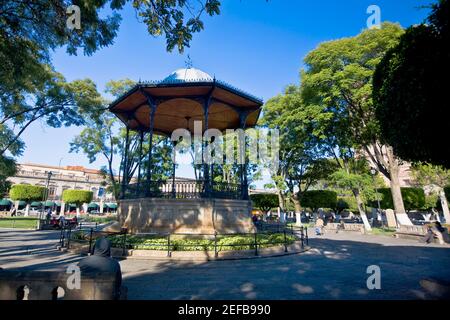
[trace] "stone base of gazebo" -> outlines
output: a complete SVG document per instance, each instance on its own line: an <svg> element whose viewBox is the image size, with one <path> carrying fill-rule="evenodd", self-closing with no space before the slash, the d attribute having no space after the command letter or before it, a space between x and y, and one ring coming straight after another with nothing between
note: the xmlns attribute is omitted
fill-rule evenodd
<svg viewBox="0 0 450 320"><path fill-rule="evenodd" d="M229 233L252 233L256 230L251 219L251 201L241 200L217 199L172 199L150 198L144 198L140 199L125 199L121 200L118 210L119 221L122 227L128 228L129 233L162 232L200 234L214 234L215 231L220 234Z"/></svg>

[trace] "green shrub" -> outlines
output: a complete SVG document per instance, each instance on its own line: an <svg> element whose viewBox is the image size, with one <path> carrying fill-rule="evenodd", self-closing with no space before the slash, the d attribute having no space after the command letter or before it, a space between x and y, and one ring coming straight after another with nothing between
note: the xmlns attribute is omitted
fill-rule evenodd
<svg viewBox="0 0 450 320"><path fill-rule="evenodd" d="M76 204L78 206L82 205L84 203L90 203L92 200L93 196L93 192L89 191L81 190L74 190L68 189L63 191L62 198L64 202Z"/></svg>
<svg viewBox="0 0 450 320"><path fill-rule="evenodd" d="M11 187L10 192L10 198L14 201L21 200L25 201L29 203L33 201L39 201L43 200L46 190L46 188L41 186L25 185L20 184L16 184Z"/></svg>
<svg viewBox="0 0 450 320"><path fill-rule="evenodd" d="M423 207L424 210L430 210L433 208L439 208L440 206L440 201L438 196L436 193L432 193L428 195L425 195L425 203Z"/></svg>
<svg viewBox="0 0 450 320"><path fill-rule="evenodd" d="M426 205L425 198L425 194L423 188L415 188L405 187L401 188L401 192L405 209L405 210L409 211L410 210L421 209ZM382 209L392 209L394 208L392 196L390 188L382 188L377 190L382 196L380 200L380 205Z"/></svg>
<svg viewBox="0 0 450 320"><path fill-rule="evenodd" d="M336 208L337 204L337 193L333 191L325 190L313 190L309 191L306 191L302 196L300 201L302 206L310 208L314 211L317 211L318 208Z"/></svg>
<svg viewBox="0 0 450 320"><path fill-rule="evenodd" d="M343 196L338 198L335 210L336 212L340 213L346 209L350 210L351 211L358 211L356 200L353 196Z"/></svg>
<svg viewBox="0 0 450 320"><path fill-rule="evenodd" d="M214 251L214 239L194 238L179 238L175 235L171 235L170 246L171 251ZM149 235L143 236L127 235L126 240L126 245L128 249L152 250L167 250L167 238L159 235ZM217 251L246 250L254 249L254 235L229 235L223 236L217 235ZM258 248L264 248L284 244L284 234L278 233L272 234L257 234ZM123 235L114 235L109 237L113 247L123 247ZM291 235L286 235L286 243L291 244L295 241L295 237Z"/></svg>
<svg viewBox="0 0 450 320"><path fill-rule="evenodd" d="M279 202L278 197L276 194L251 194L250 197L254 207L266 212L270 211L273 208L275 208L279 206Z"/></svg>

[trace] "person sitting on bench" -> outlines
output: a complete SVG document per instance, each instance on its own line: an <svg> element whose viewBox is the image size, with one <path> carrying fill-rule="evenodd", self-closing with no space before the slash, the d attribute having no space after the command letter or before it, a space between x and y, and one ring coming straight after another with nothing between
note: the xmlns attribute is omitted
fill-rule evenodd
<svg viewBox="0 0 450 320"><path fill-rule="evenodd" d="M110 273L115 275L115 290L114 297L117 301L120 297L122 281L122 275L120 265L118 262L111 257L111 242L104 237L103 237L96 240L93 251L93 255L87 257L81 260L78 265L80 268L81 274L85 273L100 273L98 272Z"/></svg>

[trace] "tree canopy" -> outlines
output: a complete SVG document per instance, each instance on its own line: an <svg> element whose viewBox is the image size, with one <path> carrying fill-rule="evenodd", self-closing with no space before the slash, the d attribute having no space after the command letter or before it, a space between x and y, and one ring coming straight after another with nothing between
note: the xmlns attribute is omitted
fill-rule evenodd
<svg viewBox="0 0 450 320"><path fill-rule="evenodd" d="M62 198L63 201L70 204L71 203L75 204L78 206L82 205L84 203L89 203L91 202L93 197L93 193L92 191L80 190L74 190L68 189L63 191Z"/></svg>
<svg viewBox="0 0 450 320"><path fill-rule="evenodd" d="M42 201L44 197L46 190L46 188L41 186L27 185L17 184L11 187L10 192L10 198L15 201L18 200L27 201L25 202L29 203L33 201Z"/></svg>
<svg viewBox="0 0 450 320"><path fill-rule="evenodd" d="M265 213L269 212L272 208L275 208L279 206L278 201L278 196L275 194L252 194L251 196L250 194L250 199L253 203L254 207L258 208L265 212Z"/></svg>
<svg viewBox="0 0 450 320"><path fill-rule="evenodd" d="M300 200L303 207L311 208L315 212L320 208L336 208L337 202L337 193L333 191L325 190L311 190L305 192Z"/></svg>
<svg viewBox="0 0 450 320"><path fill-rule="evenodd" d="M25 146L20 137L30 124L37 120L43 120L47 125L55 127L82 124L81 112L89 110L95 112L96 108L102 106L95 84L86 79L67 82L62 75L56 72L51 63L52 50L64 46L69 54L74 55L81 51L86 55L91 55L99 49L111 45L116 37L121 18L120 12L128 4L132 6L137 16L147 27L149 33L153 36L166 36L167 50L172 51L175 47L181 52L190 44L193 34L203 29L202 15L212 16L220 14L220 2L216 0L166 0L156 1L134 0L101 0L97 1L83 0L56 0L52 1L42 0L0 1L0 80L0 156L8 150L12 156L20 156ZM67 23L73 13L68 8L72 5L78 6L80 12L81 28L68 28Z"/></svg>
<svg viewBox="0 0 450 320"><path fill-rule="evenodd" d="M450 52L447 47L450 42L449 23L450 5L448 0L440 0L432 6L432 12L427 20L427 24L409 27L401 37L399 44L388 52L377 67L373 82L374 87L373 96L376 108L376 117L380 125L383 140L394 148L395 153L405 160L430 162L450 168L450 160L443 148L448 143L447 120L447 91L450 86L448 74L450 59Z"/></svg>

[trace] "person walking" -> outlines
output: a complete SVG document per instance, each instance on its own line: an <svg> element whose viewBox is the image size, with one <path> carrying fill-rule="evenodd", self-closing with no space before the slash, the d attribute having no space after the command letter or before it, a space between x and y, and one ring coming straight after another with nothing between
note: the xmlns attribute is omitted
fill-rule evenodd
<svg viewBox="0 0 450 320"><path fill-rule="evenodd" d="M316 235L322 235L322 230L324 226L324 220L319 216L316 221L315 225L315 229Z"/></svg>

